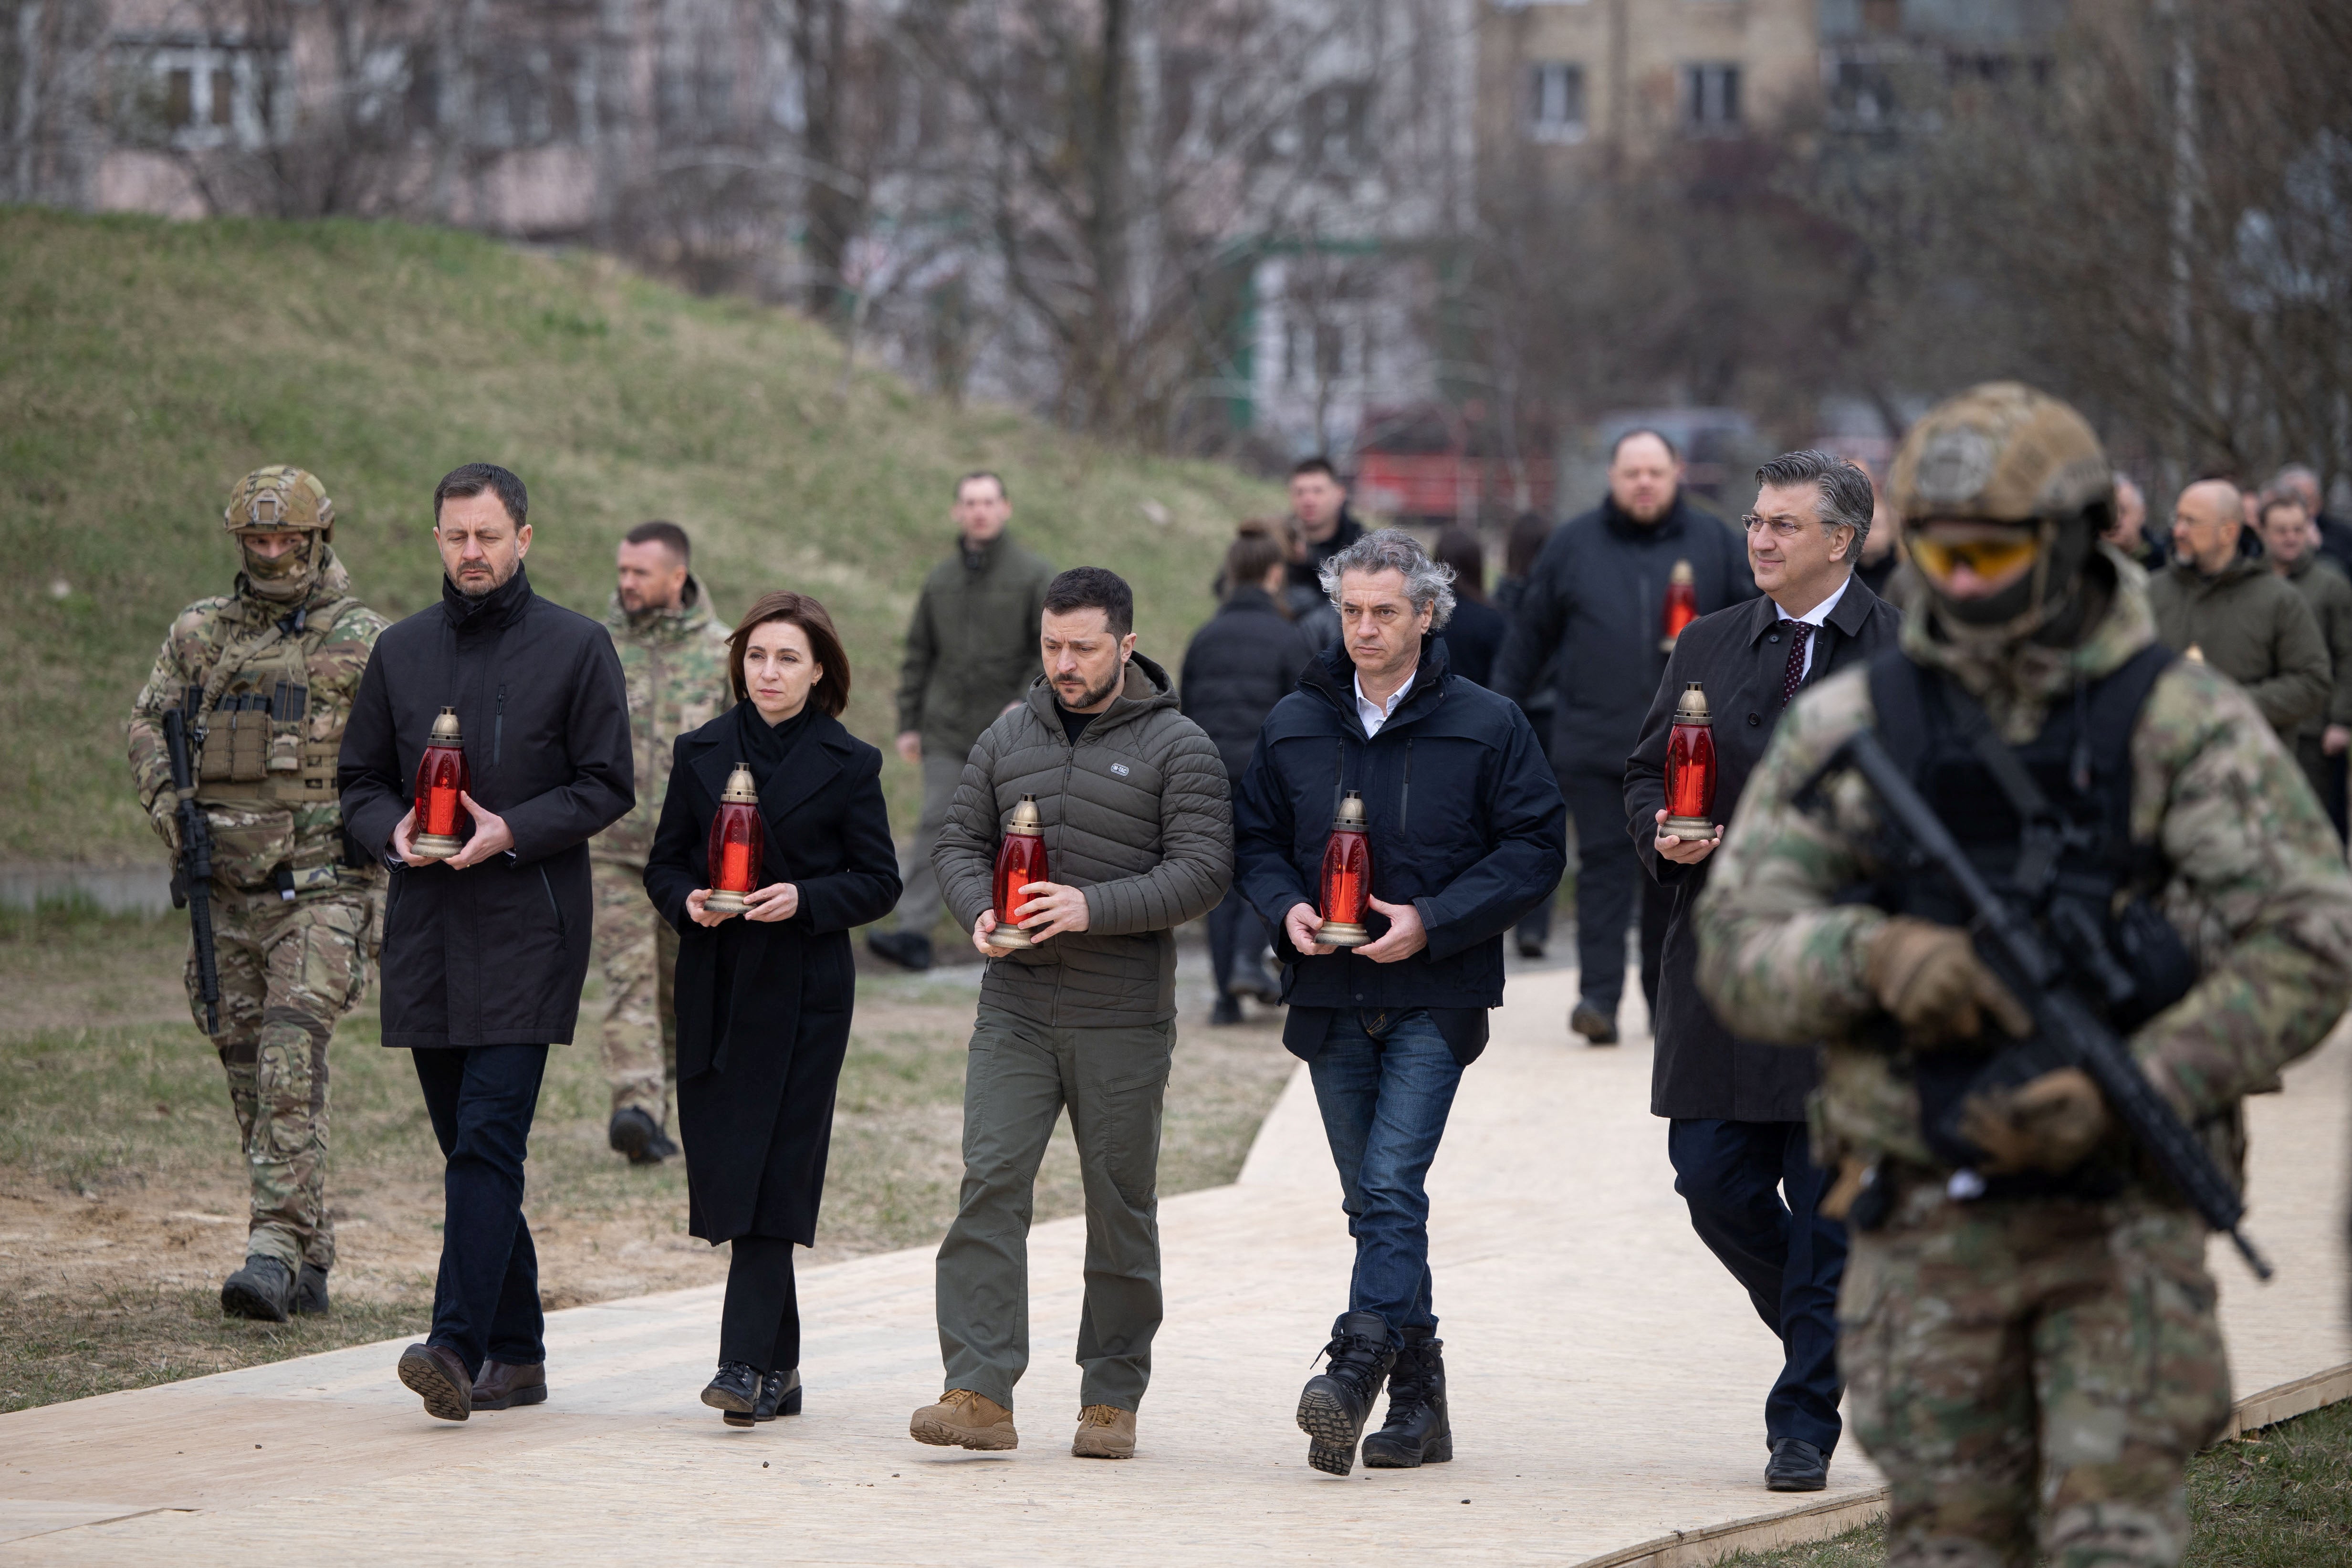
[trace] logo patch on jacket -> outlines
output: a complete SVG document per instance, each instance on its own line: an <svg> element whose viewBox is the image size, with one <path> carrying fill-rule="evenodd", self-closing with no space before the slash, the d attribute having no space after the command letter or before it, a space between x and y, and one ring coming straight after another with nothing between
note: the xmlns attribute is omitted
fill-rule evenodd
<svg viewBox="0 0 2352 1568"><path fill-rule="evenodd" d="M1128 765L1122 763L1113 763L1108 766L1111 773L1123 777L1129 775L1130 771Z"/></svg>

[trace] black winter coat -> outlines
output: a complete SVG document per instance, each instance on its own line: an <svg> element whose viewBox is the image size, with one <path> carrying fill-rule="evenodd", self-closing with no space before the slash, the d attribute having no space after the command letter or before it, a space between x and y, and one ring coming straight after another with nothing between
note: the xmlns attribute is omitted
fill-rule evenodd
<svg viewBox="0 0 2352 1568"><path fill-rule="evenodd" d="M710 885L707 860L709 826L739 754L735 714L725 714L675 742L673 773L643 879L657 912L680 932L675 986L677 1024L677 1106L688 1168L690 1234L715 1243L751 1234L813 1245L829 1147L835 1090L850 1034L856 984L850 930L879 919L896 905L901 884L879 776L881 754L824 713L812 713L761 794L766 851L760 885L789 881L799 888L800 909L785 921L755 922L738 917L708 928L687 916L687 896Z"/></svg>
<svg viewBox="0 0 2352 1568"><path fill-rule="evenodd" d="M1318 1050L1336 1008L1430 1008L1459 1058L1471 1061L1486 1045L1488 1011L1503 1000L1503 933L1553 894L1565 868L1566 808L1526 718L1513 703L1449 673L1444 647L1426 637L1412 688L1377 735L1367 739L1354 702L1354 666L1340 647L1320 656L1269 717L1234 804L1238 884L1274 932L1284 968L1285 1045L1307 1059ZM1373 894L1389 904L1412 902L1425 926L1428 946L1401 962L1379 964L1349 952L1304 956L1288 940L1283 919L1298 901L1320 905L1320 867L1341 795L1359 789L1367 805ZM1388 925L1376 910L1367 922L1377 938Z"/></svg>
<svg viewBox="0 0 2352 1568"><path fill-rule="evenodd" d="M1700 681L1708 699L1718 768L1713 820L1727 824L1780 718L1790 644L1777 627L1781 612L1768 596L1703 617L1683 630L1624 773L1629 828L1645 867L1672 898L1654 1028L1652 1113L1667 1118L1777 1121L1804 1121L1806 1099L1817 1080L1816 1053L1735 1037L1717 1019L1695 984L1696 942L1691 918L1713 866L1713 857L1694 866L1664 859L1655 853L1656 812L1664 805L1664 769L1674 710L1686 682ZM1851 581L1822 628L1815 632L1807 686L1898 646L1901 614L1856 577Z"/></svg>
<svg viewBox="0 0 2352 1568"><path fill-rule="evenodd" d="M1457 601L1452 616L1440 637L1447 647L1450 670L1458 677L1492 689L1494 666L1507 631L1507 623L1500 611L1488 604L1465 598Z"/></svg>
<svg viewBox="0 0 2352 1568"><path fill-rule="evenodd" d="M1237 783L1248 766L1261 726L1275 705L1293 690L1314 653L1302 629L1281 613L1271 595L1253 584L1233 588L1215 615L1193 635L1181 664L1179 710L1207 733L1217 747L1231 782Z"/></svg>
<svg viewBox="0 0 2352 1568"><path fill-rule="evenodd" d="M1620 775L1640 729L1649 693L1656 689L1667 659L1661 644L1664 592L1676 562L1690 562L1702 616L1757 595L1741 535L1679 494L1668 513L1653 526L1637 523L1609 501L1553 531L1531 568L1496 672L1495 689L1516 700L1528 697L1547 658L1557 654L1555 702L1549 752L1559 769Z"/></svg>
<svg viewBox="0 0 2352 1568"><path fill-rule="evenodd" d="M458 871L442 864L412 868L393 860L379 980L383 1045L427 1047L570 1043L589 959L593 903L587 841L634 805L634 766L625 678L610 637L601 624L535 595L522 569L481 601L467 601L445 579L442 603L387 627L373 647L342 740L338 777L343 819L352 837L370 852L386 856L394 829L411 810L415 772L442 706L457 708L475 799L505 819L515 841L509 853Z"/></svg>

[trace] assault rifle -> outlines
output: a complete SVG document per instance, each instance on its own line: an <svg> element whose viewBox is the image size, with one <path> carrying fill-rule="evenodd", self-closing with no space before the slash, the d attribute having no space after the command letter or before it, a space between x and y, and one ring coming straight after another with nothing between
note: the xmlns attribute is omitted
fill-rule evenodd
<svg viewBox="0 0 2352 1568"><path fill-rule="evenodd" d="M2242 1196L2194 1132L2143 1074L2126 1042L2083 1001L2067 980L2067 955L2053 950L2035 928L1993 891L1935 813L1870 731L1852 736L1816 777L1849 765L1862 775L1926 867L1944 873L1970 910L1978 952L2033 1016L2036 1047L2045 1047L2050 1068L2074 1066L2093 1079L2113 1112L2159 1171L2214 1230L2227 1235L2260 1279L2269 1279L2274 1271L2239 1228L2245 1210ZM2082 960L2095 967L2105 956L2103 951Z"/></svg>
<svg viewBox="0 0 2352 1568"><path fill-rule="evenodd" d="M165 710L162 721L173 788L177 797L176 816L180 829L181 850L172 884L173 904L190 909L200 995L205 1009L206 1034L217 1036L220 993L211 907L212 849L206 816L194 800L194 771L192 764L184 714L179 708Z"/></svg>

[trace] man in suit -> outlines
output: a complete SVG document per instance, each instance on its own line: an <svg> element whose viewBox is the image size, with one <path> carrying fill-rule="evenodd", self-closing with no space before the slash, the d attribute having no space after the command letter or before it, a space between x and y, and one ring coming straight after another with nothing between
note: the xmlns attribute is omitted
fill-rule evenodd
<svg viewBox="0 0 2352 1568"><path fill-rule="evenodd" d="M1738 1279L1784 1348L1784 1367L1767 1400L1768 1487L1776 1490L1822 1490L1840 1427L1835 1306L1846 1251L1843 1226L1817 1213L1829 1176L1811 1161L1804 1103L1818 1076L1812 1055L1735 1037L1714 1015L1694 984L1696 942L1691 921L1711 855L1783 710L1801 687L1897 647L1901 616L1853 573L1873 523L1873 486L1862 468L1829 454L1803 449L1777 458L1758 470L1759 500L1745 521L1748 564L1764 596L1699 618L1682 632L1624 773L1629 830L1658 890L1672 899L1655 1024L1652 1113L1669 1120L1669 1154L1697 1234ZM1700 684L1711 715L1717 771L1713 835L1685 837L1667 832L1664 773L1676 706L1691 682Z"/></svg>

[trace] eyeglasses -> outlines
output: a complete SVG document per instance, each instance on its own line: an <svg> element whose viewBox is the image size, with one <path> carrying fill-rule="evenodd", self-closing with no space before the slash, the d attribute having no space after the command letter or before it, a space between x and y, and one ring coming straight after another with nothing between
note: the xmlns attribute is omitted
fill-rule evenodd
<svg viewBox="0 0 2352 1568"><path fill-rule="evenodd" d="M1769 529L1775 537L1783 541L1795 538L1806 525L1802 521L1782 519L1766 519L1751 512L1741 519L1746 532L1752 535L1761 530Z"/></svg>
<svg viewBox="0 0 2352 1568"><path fill-rule="evenodd" d="M1939 580L1948 579L1963 564L1979 578L1997 578L2032 560L2043 548L2039 532L2020 532L2013 535L1957 542L1940 542L1924 533L1913 534L1908 542L1916 561L1923 571Z"/></svg>

